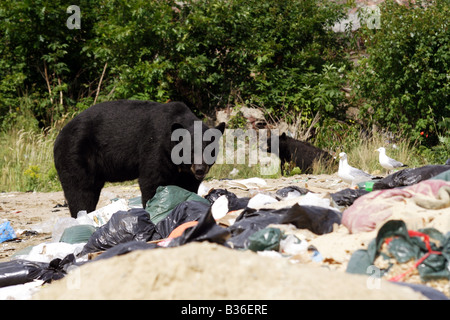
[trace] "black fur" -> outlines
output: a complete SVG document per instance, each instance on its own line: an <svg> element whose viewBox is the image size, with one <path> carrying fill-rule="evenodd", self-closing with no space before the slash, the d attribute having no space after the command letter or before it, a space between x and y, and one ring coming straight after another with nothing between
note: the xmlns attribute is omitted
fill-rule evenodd
<svg viewBox="0 0 450 320"><path fill-rule="evenodd" d="M153 197L158 186L167 185L176 185L196 193L200 183L208 171L210 166L203 163L193 166L186 164L175 165L171 159L171 151L176 142L171 141L172 131L176 128L185 128L192 132L194 121L200 121L184 103L172 102L165 104L146 101L119 100L97 104L79 114L62 129L55 142L54 149L55 166L70 210L71 216L75 218L79 210L94 211L98 202L101 190L106 182L117 182L138 179L142 195L143 206ZM223 133L225 124L221 123L217 128ZM202 132L209 128L202 124Z"/></svg>
<svg viewBox="0 0 450 320"><path fill-rule="evenodd" d="M333 159L329 153L306 142L294 139L289 137L284 133L279 137L279 157L281 161L281 165L282 173L286 163L294 163L296 167L299 167L303 173L311 173L313 164L314 161L320 159L331 162ZM271 144L271 138L269 138L267 143L268 147L268 152L271 152L270 148Z"/></svg>

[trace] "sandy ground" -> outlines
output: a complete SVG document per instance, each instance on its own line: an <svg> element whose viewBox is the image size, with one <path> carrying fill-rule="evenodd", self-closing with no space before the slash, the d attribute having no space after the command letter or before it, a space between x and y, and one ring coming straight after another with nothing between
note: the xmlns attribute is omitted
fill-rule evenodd
<svg viewBox="0 0 450 320"><path fill-rule="evenodd" d="M178 248L157 250L129 254L85 265L80 270L46 286L36 295L38 299L224 299L420 299L424 297L409 289L393 285L384 280L373 289L370 284L370 276L358 276L344 273L352 253L359 249L366 249L370 241L376 237L376 232L350 234L344 226L337 226L332 233L321 236L287 225L279 226L287 234L293 234L317 248L324 259L320 264L304 257L296 257L292 259L267 257L250 252L244 253L207 243L182 246ZM63 192L39 193L12 193L0 193L0 219L9 221L18 234L18 240L0 243L0 263L10 260L11 256L24 248L52 240L52 229L60 217L70 217L68 207L61 207L64 202ZM259 192L270 194L283 187L293 185L305 188L325 196L349 186L334 175L298 175L291 177L264 180L268 184L258 189L246 188L229 180L205 181L208 187L225 188L239 196L251 196ZM106 205L114 198L131 199L141 194L137 185L104 187L97 209ZM449 294L448 280L435 287L442 292ZM149 274L149 280L142 283L142 274ZM69 289L73 283L78 283L76 290ZM121 286L121 291L113 290L114 286ZM217 286L212 283L220 281L221 285Z"/></svg>
<svg viewBox="0 0 450 320"><path fill-rule="evenodd" d="M68 208L63 206L65 204L65 200L63 192L56 192L42 193L38 192L28 193L18 192L0 193L0 221L9 220L19 239L11 241L0 243L0 262L8 261L13 254L22 249L42 243L51 241L53 228L59 218L66 217L71 217ZM116 186L104 188L97 208L103 207L111 202L111 199L118 198L123 198L128 199L141 195L137 185L132 186Z"/></svg>

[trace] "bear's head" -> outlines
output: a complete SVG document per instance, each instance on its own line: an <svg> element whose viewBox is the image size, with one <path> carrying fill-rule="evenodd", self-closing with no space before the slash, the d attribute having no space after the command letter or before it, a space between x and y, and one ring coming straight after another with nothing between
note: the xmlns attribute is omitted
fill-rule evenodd
<svg viewBox="0 0 450 320"><path fill-rule="evenodd" d="M172 124L172 132L171 139L172 143L171 156L172 162L177 165L180 172L190 173L199 181L203 180L211 167L215 162L218 154L219 140L223 134L225 127L224 121L214 128L210 128L199 120L188 126L185 126L179 123Z"/></svg>

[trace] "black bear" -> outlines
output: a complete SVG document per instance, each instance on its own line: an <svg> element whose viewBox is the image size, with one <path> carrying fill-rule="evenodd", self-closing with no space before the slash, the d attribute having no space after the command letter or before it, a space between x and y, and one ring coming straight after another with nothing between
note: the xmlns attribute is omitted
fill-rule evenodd
<svg viewBox="0 0 450 320"><path fill-rule="evenodd" d="M176 185L196 193L199 185L215 161L215 156L212 152L209 161L205 161L202 152L211 145L215 147L225 128L225 123L221 123L213 130L201 122L184 103L178 102L160 103L145 101L121 100L96 104L77 115L62 129L55 141L54 148L54 157L55 165L72 217L75 217L80 210L95 211L104 182L117 182L138 179L144 208L149 199L153 197L158 186L169 185ZM209 141L204 141L203 136L208 130L217 133L210 137ZM183 138L182 144L172 138L177 129L181 134L178 139ZM194 159L194 145L200 153L201 158ZM173 152L177 147L179 152ZM195 130L200 130L199 134Z"/></svg>
<svg viewBox="0 0 450 320"><path fill-rule="evenodd" d="M304 173L311 173L313 166L314 160L333 161L333 157L329 153L306 142L289 137L283 132L279 138L279 156L281 163L281 167L282 173L285 168L285 164L293 163ZM268 138L267 145L267 152L271 152L271 138Z"/></svg>

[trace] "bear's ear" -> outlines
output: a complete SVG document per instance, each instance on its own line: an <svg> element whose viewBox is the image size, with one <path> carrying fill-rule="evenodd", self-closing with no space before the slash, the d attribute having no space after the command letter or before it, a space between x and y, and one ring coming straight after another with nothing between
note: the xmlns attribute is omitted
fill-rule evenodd
<svg viewBox="0 0 450 320"><path fill-rule="evenodd" d="M284 131L280 137L281 140L286 140L287 137L285 132Z"/></svg>
<svg viewBox="0 0 450 320"><path fill-rule="evenodd" d="M221 122L218 126L214 127L217 129L220 131L221 131L222 135L224 132L225 126L225 122Z"/></svg>
<svg viewBox="0 0 450 320"><path fill-rule="evenodd" d="M173 123L171 129L172 134L175 130L180 129L184 129L184 126L182 124L178 123Z"/></svg>

